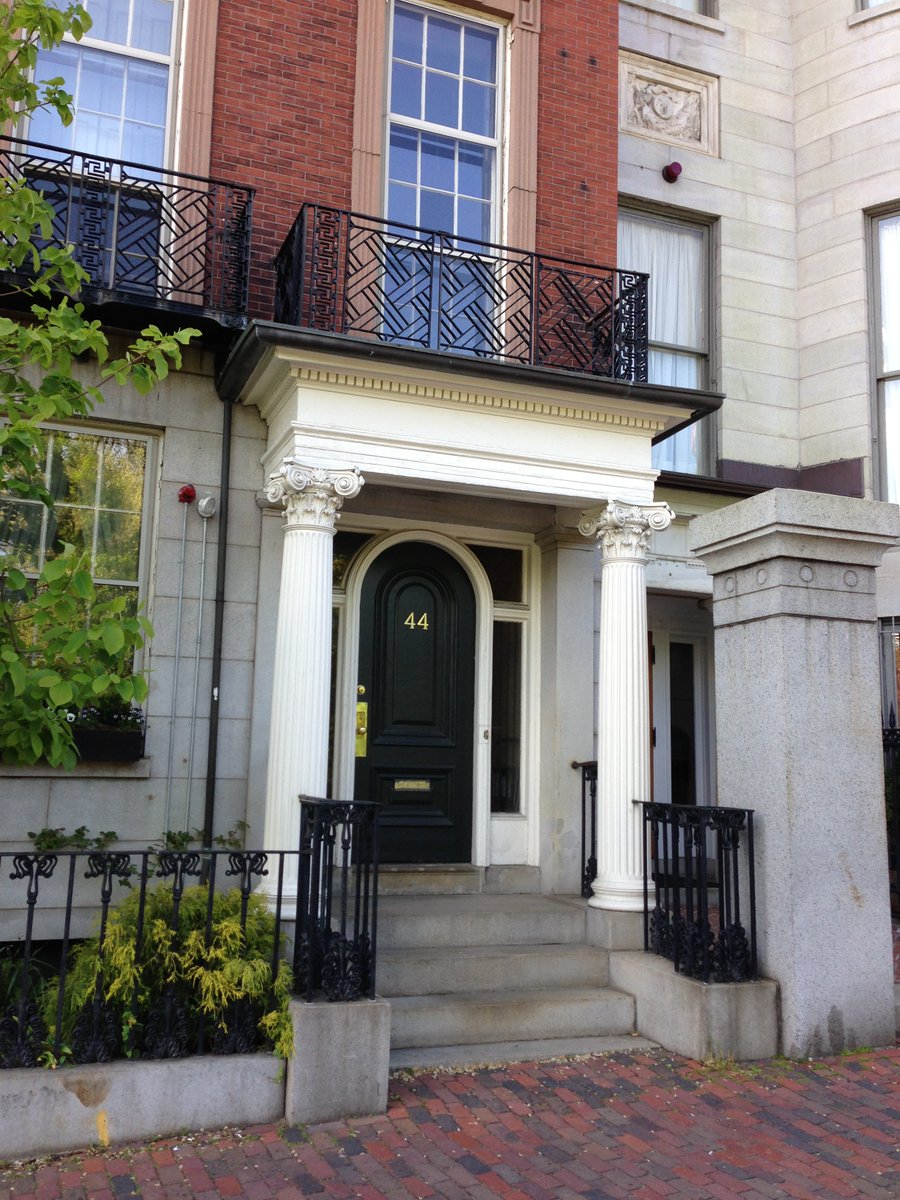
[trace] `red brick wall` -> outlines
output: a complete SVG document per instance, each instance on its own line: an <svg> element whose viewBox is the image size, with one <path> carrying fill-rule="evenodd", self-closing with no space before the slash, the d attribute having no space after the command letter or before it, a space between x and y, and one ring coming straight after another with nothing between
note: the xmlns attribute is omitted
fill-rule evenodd
<svg viewBox="0 0 900 1200"><path fill-rule="evenodd" d="M543 252L614 266L616 259L617 158L617 59L618 25L617 0L543 0L539 71L537 248Z"/></svg>
<svg viewBox="0 0 900 1200"><path fill-rule="evenodd" d="M273 276L269 265L305 199L350 208L353 109L357 10L352 0L220 0L213 124L211 175L256 187L250 315L270 317ZM606 264L615 264L617 128L617 0L543 0L539 82L537 248L541 252Z"/></svg>
<svg viewBox="0 0 900 1200"><path fill-rule="evenodd" d="M342 208L350 208L353 105L356 46L356 0L220 0L212 141L211 175L256 187L250 302L251 316L270 317L273 286L271 262L304 200L316 200Z"/></svg>

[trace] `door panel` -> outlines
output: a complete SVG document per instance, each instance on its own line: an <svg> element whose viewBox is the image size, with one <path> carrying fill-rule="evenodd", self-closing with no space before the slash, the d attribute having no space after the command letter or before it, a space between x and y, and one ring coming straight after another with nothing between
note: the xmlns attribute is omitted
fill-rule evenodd
<svg viewBox="0 0 900 1200"><path fill-rule="evenodd" d="M381 856L385 862L465 862L471 860L475 628L475 599L468 577L456 560L439 548L423 543L404 543L383 553L370 568L362 586L360 620L359 698L368 704L366 754L357 758L356 796L381 801Z"/></svg>

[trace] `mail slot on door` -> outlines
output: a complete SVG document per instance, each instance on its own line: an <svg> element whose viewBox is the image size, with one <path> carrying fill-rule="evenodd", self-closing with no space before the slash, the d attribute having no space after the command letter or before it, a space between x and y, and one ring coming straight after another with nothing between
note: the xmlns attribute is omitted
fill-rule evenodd
<svg viewBox="0 0 900 1200"><path fill-rule="evenodd" d="M431 781L426 779L398 779L394 781L394 791L427 792L431 791Z"/></svg>

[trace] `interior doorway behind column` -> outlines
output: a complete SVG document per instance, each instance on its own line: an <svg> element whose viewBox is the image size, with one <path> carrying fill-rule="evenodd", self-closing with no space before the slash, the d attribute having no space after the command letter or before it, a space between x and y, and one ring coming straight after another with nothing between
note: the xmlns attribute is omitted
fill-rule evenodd
<svg viewBox="0 0 900 1200"><path fill-rule="evenodd" d="M712 643L704 632L654 625L651 633L653 797L660 802L688 805L713 803L713 763L710 664Z"/></svg>
<svg viewBox="0 0 900 1200"><path fill-rule="evenodd" d="M439 547L421 542L404 542L388 549L370 565L363 582L360 603L355 796L381 802L381 859L386 862L468 862L472 855L474 709L475 705L475 596L469 577L457 560Z"/></svg>

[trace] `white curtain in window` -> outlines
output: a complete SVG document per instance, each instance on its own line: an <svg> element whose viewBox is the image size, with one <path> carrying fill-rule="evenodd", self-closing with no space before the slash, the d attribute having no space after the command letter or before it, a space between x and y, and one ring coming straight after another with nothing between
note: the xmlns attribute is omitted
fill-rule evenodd
<svg viewBox="0 0 900 1200"><path fill-rule="evenodd" d="M882 220L878 223L880 288L882 335L882 370L888 372L900 370L900 215Z"/></svg>
<svg viewBox="0 0 900 1200"><path fill-rule="evenodd" d="M622 213L619 223L618 262L620 267L649 273L649 330L651 343L664 343L702 351L704 230L659 219ZM657 378L651 373L651 382L668 383L668 379Z"/></svg>
<svg viewBox="0 0 900 1200"><path fill-rule="evenodd" d="M883 382L885 457L885 499L895 503L900 501L900 380L895 379Z"/></svg>
<svg viewBox="0 0 900 1200"><path fill-rule="evenodd" d="M646 272L650 275L649 292L649 382L673 387L698 388L703 386L702 371L704 344L704 230L657 218L624 213L619 218L618 260L620 267ZM700 430L694 425L654 447L652 461L658 469L697 474L700 468ZM682 352L661 348L660 343L684 348Z"/></svg>
<svg viewBox="0 0 900 1200"><path fill-rule="evenodd" d="M696 423L653 447L652 460L653 466L659 469L694 474L698 472L701 429ZM699 361L695 356L651 350L649 375L653 382L673 387L700 388L699 371Z"/></svg>

